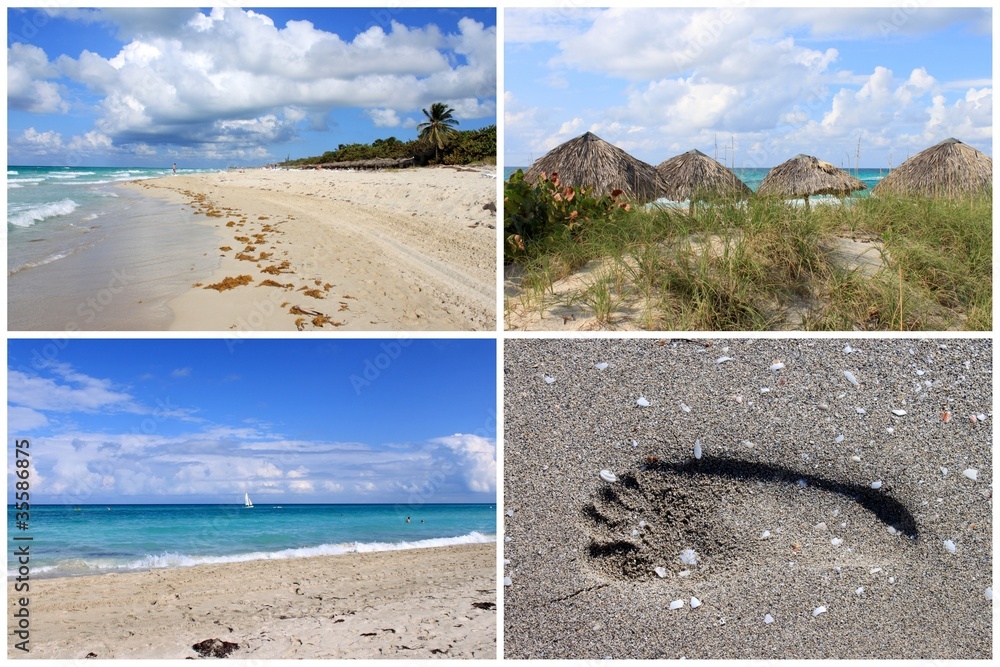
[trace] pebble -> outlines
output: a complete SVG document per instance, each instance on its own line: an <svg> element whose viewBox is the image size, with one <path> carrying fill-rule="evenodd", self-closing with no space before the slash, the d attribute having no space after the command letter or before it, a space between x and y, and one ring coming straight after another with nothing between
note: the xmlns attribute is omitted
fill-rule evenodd
<svg viewBox="0 0 1000 667"><path fill-rule="evenodd" d="M641 407L646 407L650 406L650 403L645 397L641 396L637 399L636 404Z"/></svg>
<svg viewBox="0 0 1000 667"><path fill-rule="evenodd" d="M669 610L674 610L682 608L684 604L683 600L678 599L671 602L669 606Z"/></svg>
<svg viewBox="0 0 1000 667"><path fill-rule="evenodd" d="M766 613L764 617L764 622L765 624L769 624L773 623L775 619L768 613Z"/></svg>
<svg viewBox="0 0 1000 667"><path fill-rule="evenodd" d="M615 474L609 470L605 469L602 469L599 474L602 480L611 483L616 482L617 478Z"/></svg>

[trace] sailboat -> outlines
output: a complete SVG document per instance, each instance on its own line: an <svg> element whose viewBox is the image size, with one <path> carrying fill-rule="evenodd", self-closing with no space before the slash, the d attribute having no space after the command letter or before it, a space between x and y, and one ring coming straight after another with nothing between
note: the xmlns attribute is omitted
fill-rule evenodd
<svg viewBox="0 0 1000 667"><path fill-rule="evenodd" d="M244 507L247 508L253 508L253 505L249 497L248 493L245 493L245 500Z"/></svg>

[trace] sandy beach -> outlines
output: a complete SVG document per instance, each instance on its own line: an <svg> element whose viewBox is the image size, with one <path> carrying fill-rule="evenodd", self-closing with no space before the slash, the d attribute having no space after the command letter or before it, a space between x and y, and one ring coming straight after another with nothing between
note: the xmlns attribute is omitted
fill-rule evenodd
<svg viewBox="0 0 1000 667"><path fill-rule="evenodd" d="M992 659L992 508L992 346L988 339L911 339L717 340L647 338L638 340L509 340L505 342L505 432L504 657L513 659L690 658L735 659Z"/></svg>
<svg viewBox="0 0 1000 667"><path fill-rule="evenodd" d="M496 544L470 545L201 566L123 574L30 581L31 653L25 654L8 642L8 657L67 659L143 658L178 659L200 657L191 646L213 638L239 645L227 656L234 659L303 658L496 658ZM12 584L8 584L8 604L12 615L17 598Z"/></svg>
<svg viewBox="0 0 1000 667"><path fill-rule="evenodd" d="M492 169L442 167L379 172L246 170L145 180L122 185L145 194L169 198L190 209L216 229L219 269L168 304L174 315L171 330L490 330L496 327L496 178Z"/></svg>

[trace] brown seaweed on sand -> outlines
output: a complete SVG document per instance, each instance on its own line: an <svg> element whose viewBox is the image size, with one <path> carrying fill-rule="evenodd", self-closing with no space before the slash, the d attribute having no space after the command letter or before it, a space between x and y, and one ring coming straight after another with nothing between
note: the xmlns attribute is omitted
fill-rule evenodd
<svg viewBox="0 0 1000 667"><path fill-rule="evenodd" d="M204 289L214 289L221 292L226 290L233 289L240 286L246 285L253 282L252 276L248 275L241 275L235 278L231 277L227 277L222 281L218 283L207 285Z"/></svg>

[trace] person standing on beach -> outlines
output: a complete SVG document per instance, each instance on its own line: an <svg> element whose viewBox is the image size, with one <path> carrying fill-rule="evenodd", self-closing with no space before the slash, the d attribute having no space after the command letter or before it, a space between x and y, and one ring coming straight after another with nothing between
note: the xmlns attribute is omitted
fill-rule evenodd
<svg viewBox="0 0 1000 667"><path fill-rule="evenodd" d="M173 175L176 175L177 171L177 167L176 163L173 163Z"/></svg>

